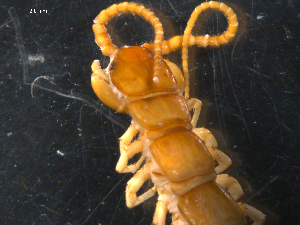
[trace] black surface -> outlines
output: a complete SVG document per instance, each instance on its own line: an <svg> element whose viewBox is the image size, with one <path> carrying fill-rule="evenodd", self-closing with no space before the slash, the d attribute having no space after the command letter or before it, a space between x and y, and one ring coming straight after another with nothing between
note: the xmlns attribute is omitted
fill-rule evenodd
<svg viewBox="0 0 300 225"><path fill-rule="evenodd" d="M0 95L1 104L0 215L0 224L140 224L151 224L156 201L155 197L140 206L130 210L125 207L124 192L126 183L132 175L117 174L114 169L119 156L118 139L130 124L130 118L114 113L97 101L90 85L91 63L98 58L104 66L108 62L95 43L92 28L92 21L101 10L118 1L51 1L2 1L0 11L1 62ZM299 125L300 116L299 103L299 38L300 8L297 1L282 1L232 0L227 2L238 15L240 28L236 37L230 44L217 48L190 48L189 68L192 77L191 96L201 99L204 104L199 123L212 131L217 138L221 149L234 160L228 172L239 180L247 195L241 199L267 214L267 225L300 225L299 214L300 210ZM150 0L138 2L155 11L163 23L167 38L182 34L191 13L201 1ZM122 16L111 22L114 41L121 45L135 45L154 40L151 27L137 16ZM220 13L204 13L193 32L198 34L217 33L226 30L226 21ZM168 57L180 65L180 51L176 51ZM33 8L38 13L29 13Z"/></svg>

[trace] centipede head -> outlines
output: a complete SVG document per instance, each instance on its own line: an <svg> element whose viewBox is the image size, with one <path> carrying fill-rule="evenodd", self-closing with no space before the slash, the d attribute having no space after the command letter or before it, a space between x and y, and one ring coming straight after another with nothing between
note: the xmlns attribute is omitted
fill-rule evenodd
<svg viewBox="0 0 300 225"><path fill-rule="evenodd" d="M178 86L170 68L163 59L161 63L160 77L159 82L153 82L154 64L154 54L146 48L139 46L135 46L133 47L124 47L117 50L111 58L111 61L107 69L102 70L100 67L99 61L94 61L92 68L93 72L92 77L92 86L95 92L101 101L111 108L120 112L125 112L124 106L126 105L126 98L133 96L142 96L160 92L166 93L167 92L173 92L177 90Z"/></svg>
<svg viewBox="0 0 300 225"><path fill-rule="evenodd" d="M154 64L154 55L151 51L146 48L139 46L135 46L133 47L124 47L119 50L112 61L112 65L110 77L113 84L119 91L128 96L132 96L143 95L149 94L157 92L171 92L177 89L177 84L173 76L171 71L168 66L163 60L161 63L161 69L159 82L153 82Z"/></svg>

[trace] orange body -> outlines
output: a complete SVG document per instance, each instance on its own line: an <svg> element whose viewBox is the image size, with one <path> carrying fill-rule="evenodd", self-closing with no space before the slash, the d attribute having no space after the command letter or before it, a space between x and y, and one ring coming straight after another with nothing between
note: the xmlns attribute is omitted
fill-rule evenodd
<svg viewBox="0 0 300 225"><path fill-rule="evenodd" d="M133 177L127 182L125 195L127 207L131 208L140 204L158 193L158 199L153 219L153 225L165 225L167 212L172 213L172 225L246 225L246 215L257 225L262 225L266 217L262 212L245 203L235 201L243 195L243 191L237 180L227 174L220 174L231 165L231 159L217 148L218 144L213 135L208 129L196 127L202 104L200 100L189 97L188 47L195 45L203 47L211 46L215 47L228 43L236 34L238 27L237 15L226 4L214 1L209 1L201 4L195 8L188 22L183 35L174 37L169 40L164 40L164 33L162 25L159 20L152 11L139 4L125 2L113 5L101 11L94 21L93 29L95 34L95 40L104 55L109 56L111 61L107 69L102 69L98 60L94 61L92 65L92 86L96 94L103 103L120 113L127 113L132 119L132 123L120 139L120 157L116 166L116 171L120 173L134 173ZM117 48L112 42L105 26L106 22L122 13L129 13L137 15L143 18L153 26L155 37L153 44L146 43L142 46ZM191 32L198 17L205 9L212 9L222 12L228 20L227 30L220 35L212 36L208 34L201 36L193 36ZM183 74L176 64L162 58L162 55L168 54L179 47L182 51L182 64ZM145 182L151 178L154 186L137 197L137 193ZM129 160L139 152L143 152L137 163L129 164ZM191 119L190 110L194 111ZM138 133L139 137L135 139Z"/></svg>
<svg viewBox="0 0 300 225"><path fill-rule="evenodd" d="M106 85L112 89L116 97L115 101L122 106L123 111L132 117L134 123L139 127L140 139L145 138L150 141L150 151L153 158L160 168L155 172L155 176L164 176L170 181L172 193L178 197L178 208L182 215L189 224L202 225L239 225L246 224L245 217L237 204L227 191L215 183L214 179L216 178L214 161L205 145L196 134L192 132L191 118L187 103L182 95L182 91L178 89L176 81L168 65L164 62L162 64L159 82L153 82L154 54L149 50L142 47L125 47L117 51L110 65L109 78L110 78ZM209 177L204 183L191 189L188 185L195 177L200 179L203 177ZM181 189L180 193L175 190ZM93 83L93 87L98 86ZM100 92L95 90L96 94Z"/></svg>

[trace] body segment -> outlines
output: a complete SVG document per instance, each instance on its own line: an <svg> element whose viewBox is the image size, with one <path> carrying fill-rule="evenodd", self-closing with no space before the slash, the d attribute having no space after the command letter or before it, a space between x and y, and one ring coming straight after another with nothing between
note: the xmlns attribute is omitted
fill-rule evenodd
<svg viewBox="0 0 300 225"><path fill-rule="evenodd" d="M200 139L192 131L186 130L178 130L173 132L172 132L155 139L150 146L150 150L153 157L160 167L164 173L162 174L165 176L171 181L183 181L191 178L197 176L201 176L208 175L214 173L215 166L212 158L206 147Z"/></svg>
<svg viewBox="0 0 300 225"><path fill-rule="evenodd" d="M246 221L245 217L242 211L235 201L228 192L227 192L213 181L209 181L193 189L184 195L179 198L178 207L180 211L189 223L195 225L205 225L209 224L220 225L245 225Z"/></svg>

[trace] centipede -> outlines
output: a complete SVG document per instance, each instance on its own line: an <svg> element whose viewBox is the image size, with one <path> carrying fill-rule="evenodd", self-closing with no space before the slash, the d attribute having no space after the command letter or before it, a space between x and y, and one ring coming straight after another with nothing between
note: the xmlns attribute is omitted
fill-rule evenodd
<svg viewBox="0 0 300 225"><path fill-rule="evenodd" d="M255 225L262 225L267 217L260 211L245 203L236 201L244 194L241 186L236 179L222 172L228 168L232 163L231 159L224 153L218 149L217 141L211 132L203 127L197 127L197 122L201 111L202 103L198 98L189 98L188 47L194 45L202 47L212 46L217 47L225 44L232 40L238 30L238 19L233 10L225 4L213 1L203 3L196 7L188 21L183 35L164 40L164 33L162 24L152 11L139 4L125 2L113 5L104 10L95 18L93 28L95 35L95 40L104 55L110 57L110 62L106 69L101 68L99 60L95 60L92 65L91 85L96 95L105 105L119 113L124 113L130 116L132 120L131 125L119 140L120 154L116 167L117 173L134 173L133 177L128 181L126 188L126 206L131 209L157 194L158 198L153 218L153 225L162 225L166 224L167 213L172 214L172 225L245 225L250 221ZM119 48L113 44L105 26L110 19L122 13L129 13L142 17L153 26L155 37L153 44L147 43L140 46L126 46ZM222 12L228 20L228 27L224 33L214 36L207 35L199 36L193 36L191 32L199 15L208 8ZM182 70L174 63L162 57L181 47L182 53ZM153 187L137 197L137 193L144 183L149 180L153 181ZM134 163L129 165L129 160L141 152L141 157Z"/></svg>

